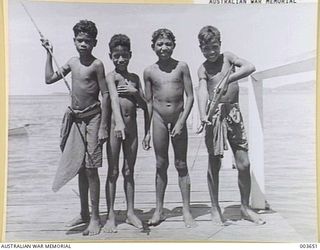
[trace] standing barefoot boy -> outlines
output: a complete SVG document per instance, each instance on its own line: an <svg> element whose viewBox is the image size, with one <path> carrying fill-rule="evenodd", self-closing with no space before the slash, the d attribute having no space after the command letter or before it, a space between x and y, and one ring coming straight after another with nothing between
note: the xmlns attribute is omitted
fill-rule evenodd
<svg viewBox="0 0 320 250"><path fill-rule="evenodd" d="M219 30L211 26L206 26L200 30L198 37L201 51L206 59L206 60L200 67L198 71L199 83L199 108L200 118L202 123L207 123L206 129L205 140L208 152L208 170L207 177L212 206L212 220L220 224L225 222L219 204L218 196L219 180L219 172L221 165L221 160L225 146L226 140L228 140L234 155L238 172L238 182L241 198L241 213L244 219L260 224L264 223L255 212L252 211L249 206L249 199L251 186L250 167L248 152L248 145L243 122L239 107L239 88L237 80L248 76L255 71L255 67L250 63L229 52L220 53L221 42ZM206 107L208 100L212 101L217 86L220 81L226 74L230 67L234 67L227 83L227 88L219 91L225 91L221 98L218 107L214 112L214 115L206 120ZM234 66L240 67L236 72Z"/></svg>
<svg viewBox="0 0 320 250"><path fill-rule="evenodd" d="M142 90L139 78L136 74L128 72L127 68L132 54L130 42L129 38L125 35L121 34L117 34L112 37L109 43L110 53L110 59L113 61L115 68L112 72L108 73L106 79L109 84L117 88L122 116L126 127L126 136L124 140L120 138L115 137L115 122L114 118L116 110L112 113L110 135L107 145L108 165L108 174L106 184L106 194L108 210L108 219L103 229L105 232L116 233L116 220L115 216L114 205L116 190L116 184L119 173L119 156L122 145L124 160L122 169L122 173L124 180L124 189L126 197L127 207L127 218L126 222L138 228L142 229L142 221L134 214L134 167L136 159L138 146L138 138L136 116L136 110L138 105L145 110L145 123L149 123L147 109Z"/></svg>
<svg viewBox="0 0 320 250"><path fill-rule="evenodd" d="M94 235L99 233L101 227L100 223L99 210L100 183L98 173L98 168L102 166L102 143L107 137L106 105L108 101L107 84L105 80L105 76L103 63L92 55L92 51L96 44L97 29L92 21L82 20L73 27L74 35L74 43L80 57L73 57L57 72L53 72L52 61L52 47L47 39L42 39L42 45L47 49L47 56L45 72L45 79L47 84L51 84L61 79L63 74L64 76L71 72L72 76L72 89L71 112L73 125L76 125L79 131L78 133L83 141L79 140L85 145L85 152L80 162L84 162L78 166L79 188L81 207L81 211L80 216L73 221L71 226L86 222L90 223L83 233L83 235ZM113 86L108 86L112 104L114 109L119 109L116 90ZM116 129L123 132L124 126L120 116L117 120L119 127ZM90 218L88 200L88 189L90 192L92 210ZM100 91L102 94L102 115L98 96ZM80 145L70 145L76 149Z"/></svg>
<svg viewBox="0 0 320 250"><path fill-rule="evenodd" d="M157 225L166 218L163 212L164 195L167 184L167 171L169 164L168 153L169 139L170 137L174 149L175 165L178 174L179 186L181 191L183 203L183 216L186 227L191 227L196 226L190 211L190 180L187 165L187 134L186 121L192 107L194 99L193 94L192 84L188 67L186 63L175 60L171 56L175 47L175 37L171 31L167 29L159 29L153 33L152 40L152 48L159 59L156 63L146 68L144 72L145 92L150 119L153 115L153 141L156 158L156 208L152 218L149 222L149 225ZM144 140L144 147L149 149L150 139L150 133L149 131ZM184 94L186 94L186 102L184 108Z"/></svg>

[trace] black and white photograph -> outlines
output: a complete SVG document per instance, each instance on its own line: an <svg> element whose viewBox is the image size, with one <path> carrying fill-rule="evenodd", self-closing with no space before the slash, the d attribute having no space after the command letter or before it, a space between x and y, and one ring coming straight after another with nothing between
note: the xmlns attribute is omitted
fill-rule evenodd
<svg viewBox="0 0 320 250"><path fill-rule="evenodd" d="M31 1L9 0L7 4L8 96L8 150L6 190L5 241L10 242L138 242L318 242L316 156L316 88L317 2L266 2L223 4L213 1L207 4L143 4Z"/></svg>

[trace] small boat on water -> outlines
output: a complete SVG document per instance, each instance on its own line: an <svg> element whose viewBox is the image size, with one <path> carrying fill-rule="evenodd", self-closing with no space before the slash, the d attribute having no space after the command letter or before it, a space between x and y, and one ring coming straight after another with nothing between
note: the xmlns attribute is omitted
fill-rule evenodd
<svg viewBox="0 0 320 250"><path fill-rule="evenodd" d="M23 125L25 126L13 128L9 129L8 134L10 136L23 136L28 134L28 130L25 128L29 125Z"/></svg>

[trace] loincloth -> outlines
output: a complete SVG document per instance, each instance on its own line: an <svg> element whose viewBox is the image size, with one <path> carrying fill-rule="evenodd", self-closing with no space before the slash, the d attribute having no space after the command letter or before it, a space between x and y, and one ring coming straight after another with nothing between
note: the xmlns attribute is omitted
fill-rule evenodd
<svg viewBox="0 0 320 250"><path fill-rule="evenodd" d="M232 149L235 150L239 149L243 150L248 151L248 143L243 120L238 103L231 104L229 103L220 103L217 109L212 117L210 118L211 124L206 126L205 142L207 147L208 152L210 155L223 157L224 151L228 149L228 140Z"/></svg>
<svg viewBox="0 0 320 250"><path fill-rule="evenodd" d="M81 111L68 108L64 116L60 133L60 140L61 138L60 146L62 153L52 188L54 192L57 191L77 174L81 167L84 166L87 168L98 168L102 166L102 148L99 144L98 137L99 127L100 129L101 114L100 101L94 104Z"/></svg>

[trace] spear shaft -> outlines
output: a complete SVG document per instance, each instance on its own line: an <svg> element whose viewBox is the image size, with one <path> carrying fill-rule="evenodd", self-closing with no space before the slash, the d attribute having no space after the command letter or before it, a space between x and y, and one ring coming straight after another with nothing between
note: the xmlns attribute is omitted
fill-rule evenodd
<svg viewBox="0 0 320 250"><path fill-rule="evenodd" d="M53 60L58 72L62 78L69 92L69 95L72 97L76 97L74 96L73 96L72 91L69 84L66 79L62 72L60 67L53 53L50 49L47 49L47 50L50 54ZM44 37L38 26L34 20L30 13L23 2L21 0L20 2L26 13L29 17L35 28L39 34L41 39L44 39Z"/></svg>

